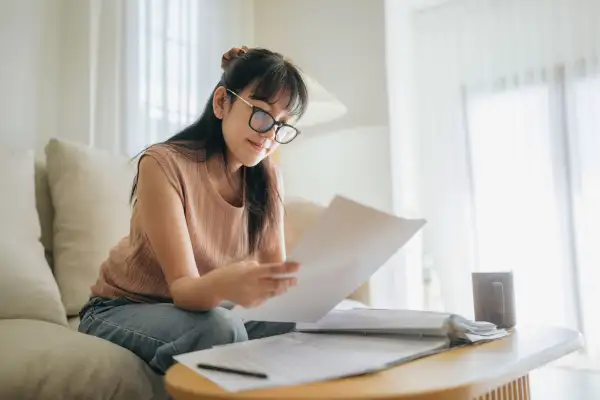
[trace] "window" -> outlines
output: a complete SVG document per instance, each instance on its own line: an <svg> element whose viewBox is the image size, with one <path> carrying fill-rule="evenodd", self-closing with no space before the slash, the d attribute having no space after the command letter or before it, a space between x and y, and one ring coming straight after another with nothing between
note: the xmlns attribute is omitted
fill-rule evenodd
<svg viewBox="0 0 600 400"><path fill-rule="evenodd" d="M471 179L477 269L483 271L513 270L515 274L517 320L527 324L565 326L582 330L587 337L589 354L600 357L600 323L595 316L600 299L597 288L600 251L597 241L600 236L600 183L600 76L589 76L584 78L570 79L558 78L554 81L493 92L469 94L465 103L468 144L468 161Z"/></svg>
<svg viewBox="0 0 600 400"><path fill-rule="evenodd" d="M139 34L140 40L139 59L147 62L141 63L139 71L139 98L140 106L147 108L151 122L167 124L169 130L174 129L195 119L199 104L198 93L183 89L193 86L197 78L198 64L197 24L198 2L173 1L165 2L148 1L139 3ZM153 129L152 141L162 139L158 131Z"/></svg>
<svg viewBox="0 0 600 400"><path fill-rule="evenodd" d="M579 293L583 318L583 329L586 335L589 350L596 358L600 359L600 319L594 317L597 313L597 307L600 302L600 293L598 289L598 283L600 279L600 247L599 243L600 233L600 74L595 74L579 80L571 87L570 108L571 121L569 125L573 131L571 160L574 166L573 198L574 212L576 222L575 227L576 240Z"/></svg>
<svg viewBox="0 0 600 400"><path fill-rule="evenodd" d="M557 198L557 178L554 173L552 141L550 127L550 90L547 85L543 85L472 97L467 104L469 143L473 192L477 268L482 271L514 270L517 301L517 320L535 324L553 323L572 326L574 321L568 321L568 315L574 313L566 309L567 300L563 285L563 273L566 269L565 248L562 238L560 216L563 211Z"/></svg>
<svg viewBox="0 0 600 400"><path fill-rule="evenodd" d="M127 92L128 112L126 116L127 134L127 153L134 155L149 144L168 138L198 118L210 94L220 75L220 66L215 62L215 55L223 49L217 50L214 36L216 31L214 17L217 13L219 5L214 2L204 2L185 0L133 0L127 3L128 22L127 33Z"/></svg>

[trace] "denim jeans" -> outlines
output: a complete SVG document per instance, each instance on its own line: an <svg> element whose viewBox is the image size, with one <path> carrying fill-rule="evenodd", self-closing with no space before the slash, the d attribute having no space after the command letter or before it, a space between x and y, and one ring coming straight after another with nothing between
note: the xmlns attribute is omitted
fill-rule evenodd
<svg viewBox="0 0 600 400"><path fill-rule="evenodd" d="M80 312L81 321L79 327L80 332L100 337L133 352L158 373L164 373L175 362L172 356L180 354L209 348L213 346L243 341L286 333L295 329L295 323L260 322L256 321L245 322L231 315L230 309L219 307L208 311L198 312L187 311L176 307L170 303L137 303L124 298L108 299L93 296Z"/></svg>

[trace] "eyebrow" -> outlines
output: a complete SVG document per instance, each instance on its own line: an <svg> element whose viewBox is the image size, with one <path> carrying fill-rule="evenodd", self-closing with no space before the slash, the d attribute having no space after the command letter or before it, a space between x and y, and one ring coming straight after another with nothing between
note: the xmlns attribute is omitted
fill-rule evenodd
<svg viewBox="0 0 600 400"><path fill-rule="evenodd" d="M226 90L230 92L250 106L258 108L266 112L276 121L280 123L286 124L290 122L293 117L288 113L287 117L279 120L275 118L272 114L272 105L264 100L253 97L250 94L249 99L252 100L259 101L267 105L268 110L261 106L254 105L248 100L242 97L241 95L230 89Z"/></svg>
<svg viewBox="0 0 600 400"><path fill-rule="evenodd" d="M266 104L266 108L261 106L258 108L262 108L266 111L270 111L269 112L273 109L272 108L271 104L264 100L260 99L250 96L248 97L253 100L262 102L262 103Z"/></svg>
<svg viewBox="0 0 600 400"><path fill-rule="evenodd" d="M259 101L267 105L267 109L261 106L252 105L259 108L269 113L270 116L278 122L287 124L292 118L291 114L285 110L284 111L287 115L283 118L278 120L272 114L273 108L271 104L264 100L255 98L251 96L249 98L253 100Z"/></svg>

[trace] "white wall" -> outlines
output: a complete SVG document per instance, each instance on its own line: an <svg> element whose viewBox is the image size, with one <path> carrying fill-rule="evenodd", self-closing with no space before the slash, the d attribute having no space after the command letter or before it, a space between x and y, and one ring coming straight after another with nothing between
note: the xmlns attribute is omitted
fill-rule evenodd
<svg viewBox="0 0 600 400"><path fill-rule="evenodd" d="M0 66L0 145L33 148L41 145L45 139L56 132L57 118L56 94L58 87L58 75L59 15L58 0L20 0L0 2L0 53L3 57Z"/></svg>
<svg viewBox="0 0 600 400"><path fill-rule="evenodd" d="M90 2L82 0L21 0L0 2L0 50L3 62L0 66L1 85L0 98L0 145L34 148L41 152L49 137L57 137L89 144L89 129L91 117L90 102L90 69L91 63L90 40Z"/></svg>
<svg viewBox="0 0 600 400"><path fill-rule="evenodd" d="M41 152L49 137L57 137L89 144L89 127L91 115L90 102L90 2L82 0L20 0L0 2L0 52L2 59L0 66L1 87L0 94L0 145L34 148Z"/></svg>
<svg viewBox="0 0 600 400"><path fill-rule="evenodd" d="M386 90L384 8L382 0L302 0L255 0L255 45L271 48L289 57L348 107L348 114L340 120L312 128L304 128L302 136L289 145L281 147L280 161L286 184L286 193L326 204L336 192L385 210L391 210L392 205L388 123L388 107Z"/></svg>
<svg viewBox="0 0 600 400"><path fill-rule="evenodd" d="M388 209L390 204L390 171L385 158L388 153L387 147L389 132L387 126L373 126L342 129L326 134L298 139L280 156L280 165L285 176L285 186L286 196L299 196L326 205L334 195L339 194L381 209Z"/></svg>

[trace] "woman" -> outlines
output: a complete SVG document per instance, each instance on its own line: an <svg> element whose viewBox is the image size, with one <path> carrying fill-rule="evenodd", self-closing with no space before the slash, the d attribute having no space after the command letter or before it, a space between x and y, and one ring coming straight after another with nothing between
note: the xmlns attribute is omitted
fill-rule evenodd
<svg viewBox="0 0 600 400"><path fill-rule="evenodd" d="M283 211L280 181L269 157L281 143L289 143L299 132L290 124L302 115L308 102L307 89L297 68L277 53L261 49L235 48L224 55L222 61L224 71L199 120L165 142L150 147L141 154L132 192L133 207L130 234L115 246L101 268L97 282L92 286L90 300L81 311L80 331L106 339L135 353L159 373L164 373L173 363L174 355L234 342L289 332L295 327L290 323L245 322L230 315L231 304L253 307L285 292L296 280L288 274L298 271L299 265L286 261L283 232Z"/></svg>

